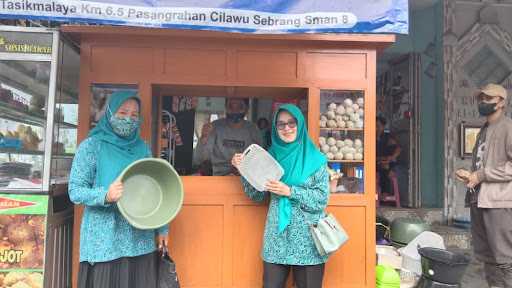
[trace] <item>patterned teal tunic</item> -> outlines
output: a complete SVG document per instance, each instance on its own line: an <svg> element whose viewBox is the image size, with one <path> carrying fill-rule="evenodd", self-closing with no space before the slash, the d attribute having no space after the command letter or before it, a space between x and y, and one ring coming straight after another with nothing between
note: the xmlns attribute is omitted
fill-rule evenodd
<svg viewBox="0 0 512 288"><path fill-rule="evenodd" d="M93 138L88 138L81 143L74 158L70 175L69 192L70 199L76 204L85 205L80 232L80 262L86 261L92 263L109 261L123 257L132 257L147 254L156 250L155 236L157 231L153 230L140 230L131 226L119 212L117 205L105 204L105 197L109 188L95 186L97 156L101 146L99 141ZM168 231L168 225L158 229L158 234L166 235ZM148 157L150 152L148 148Z"/></svg>
<svg viewBox="0 0 512 288"><path fill-rule="evenodd" d="M316 224L323 215L329 199L329 186L328 181L329 177L326 167L322 166L300 186L292 186L290 198L292 205L292 212L291 221L288 227L281 233L278 232L278 210L279 196L268 192L260 192L253 187L242 177L242 183L246 195L254 201L261 202L270 194L270 201L265 228L263 243L262 257L265 262L277 264L296 265L313 265L325 263L328 257L321 256L317 251L309 230L309 225Z"/></svg>

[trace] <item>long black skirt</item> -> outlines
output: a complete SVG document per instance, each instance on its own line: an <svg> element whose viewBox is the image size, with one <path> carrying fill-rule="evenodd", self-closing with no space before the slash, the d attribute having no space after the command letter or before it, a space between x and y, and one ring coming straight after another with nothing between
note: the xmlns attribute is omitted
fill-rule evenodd
<svg viewBox="0 0 512 288"><path fill-rule="evenodd" d="M126 257L107 262L102 262L91 264L87 262L81 262L79 267L78 284L78 288L157 288L157 267L158 256L155 251L154 253L147 254L135 257Z"/></svg>

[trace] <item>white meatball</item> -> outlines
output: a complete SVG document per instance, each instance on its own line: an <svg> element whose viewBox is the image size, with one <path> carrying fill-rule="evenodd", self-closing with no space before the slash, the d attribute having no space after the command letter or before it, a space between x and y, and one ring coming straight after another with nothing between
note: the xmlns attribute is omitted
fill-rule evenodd
<svg viewBox="0 0 512 288"><path fill-rule="evenodd" d="M354 142L354 147L357 148L361 148L363 143L362 144L362 140L360 139L355 139Z"/></svg>
<svg viewBox="0 0 512 288"><path fill-rule="evenodd" d="M346 127L349 128L354 128L354 126L355 126L353 121L347 121L346 123Z"/></svg>
<svg viewBox="0 0 512 288"><path fill-rule="evenodd" d="M359 105L354 103L352 106L352 108L354 111L358 111L360 108L360 106Z"/></svg>
<svg viewBox="0 0 512 288"><path fill-rule="evenodd" d="M336 121L331 119L332 120L328 120L327 123L327 127L330 128L336 128L337 126L337 125Z"/></svg>
<svg viewBox="0 0 512 288"><path fill-rule="evenodd" d="M345 142L345 146L349 148L353 147L354 143L354 141L350 139L345 139L344 144Z"/></svg>
<svg viewBox="0 0 512 288"><path fill-rule="evenodd" d="M360 129L364 127L364 122L361 120L359 120L355 122L355 127Z"/></svg>
<svg viewBox="0 0 512 288"><path fill-rule="evenodd" d="M341 148L345 146L345 144L343 140L337 140L336 142L336 146L339 148Z"/></svg>
<svg viewBox="0 0 512 288"><path fill-rule="evenodd" d="M363 154L361 153L355 153L354 155L354 159L357 160L362 160L363 158Z"/></svg>
<svg viewBox="0 0 512 288"><path fill-rule="evenodd" d="M351 148L347 149L347 152L350 153L355 154L356 152L356 148L350 147Z"/></svg>
<svg viewBox="0 0 512 288"><path fill-rule="evenodd" d="M351 107L353 105L353 101L349 98L348 98L344 100L344 103L345 107Z"/></svg>
<svg viewBox="0 0 512 288"><path fill-rule="evenodd" d="M319 136L319 141L318 141L320 145L322 145L326 144L326 138L321 136L320 138Z"/></svg>
<svg viewBox="0 0 512 288"><path fill-rule="evenodd" d="M342 116L343 121L349 121L350 119L349 115L345 114Z"/></svg>
<svg viewBox="0 0 512 288"><path fill-rule="evenodd" d="M345 114L345 107L343 105L339 105L336 110L336 114L338 115L342 115Z"/></svg>
<svg viewBox="0 0 512 288"><path fill-rule="evenodd" d="M329 137L327 140L327 144L330 146L335 146L336 144L336 139L333 137Z"/></svg>
<svg viewBox="0 0 512 288"><path fill-rule="evenodd" d="M360 120L359 114L357 113L354 113L350 114L350 120L355 123L356 122Z"/></svg>
<svg viewBox="0 0 512 288"><path fill-rule="evenodd" d="M325 144L321 146L321 151L324 153L328 153L330 149L330 146L326 144Z"/></svg>
<svg viewBox="0 0 512 288"><path fill-rule="evenodd" d="M327 121L328 120L327 117L328 116L322 115L320 117L321 122L322 121Z"/></svg>
<svg viewBox="0 0 512 288"><path fill-rule="evenodd" d="M320 120L320 127L322 128L326 128L327 126L327 122L329 121L325 120L327 121Z"/></svg>
<svg viewBox="0 0 512 288"><path fill-rule="evenodd" d="M361 107L365 106L364 105L364 99L363 97L359 97L356 101L357 104Z"/></svg>
<svg viewBox="0 0 512 288"><path fill-rule="evenodd" d="M345 114L349 115L349 116L354 113L354 109L351 107L349 107L345 109Z"/></svg>
<svg viewBox="0 0 512 288"><path fill-rule="evenodd" d="M336 160L343 160L344 156L342 152L338 152L334 155Z"/></svg>
<svg viewBox="0 0 512 288"><path fill-rule="evenodd" d="M336 146L330 146L330 152L334 154L338 152L338 147Z"/></svg>
<svg viewBox="0 0 512 288"><path fill-rule="evenodd" d="M327 153L326 154L327 158L330 160L334 159L334 154L330 152L329 152Z"/></svg>
<svg viewBox="0 0 512 288"><path fill-rule="evenodd" d="M331 119L335 119L335 112L333 111L328 111L326 114L326 115L329 120Z"/></svg>
<svg viewBox="0 0 512 288"><path fill-rule="evenodd" d="M338 108L337 107L336 103L330 103L328 106L328 111L334 111Z"/></svg>
<svg viewBox="0 0 512 288"><path fill-rule="evenodd" d="M363 109L359 109L357 112L361 117L364 116L364 110Z"/></svg>
<svg viewBox="0 0 512 288"><path fill-rule="evenodd" d="M364 148L362 147L358 148L356 148L356 153L364 153Z"/></svg>
<svg viewBox="0 0 512 288"><path fill-rule="evenodd" d="M345 155L344 153L344 158L347 160L354 160L354 154L352 153L346 153Z"/></svg>
<svg viewBox="0 0 512 288"><path fill-rule="evenodd" d="M335 118L336 122L343 121L343 117L344 116L340 115L337 114Z"/></svg>
<svg viewBox="0 0 512 288"><path fill-rule="evenodd" d="M346 122L342 120L341 121L337 121L336 123L338 128L345 128L346 126Z"/></svg>

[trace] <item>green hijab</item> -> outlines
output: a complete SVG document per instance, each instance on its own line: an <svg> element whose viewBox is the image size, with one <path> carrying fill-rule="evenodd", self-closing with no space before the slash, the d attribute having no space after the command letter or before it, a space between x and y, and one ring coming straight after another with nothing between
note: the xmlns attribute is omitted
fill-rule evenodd
<svg viewBox="0 0 512 288"><path fill-rule="evenodd" d="M149 151L147 146L140 137L140 127L135 130L129 137L119 137L113 130L109 120L117 111L121 107L123 103L130 99L134 99L138 102L140 110L141 102L135 91L116 91L111 95L104 114L95 128L90 131L89 137L99 140L100 144L100 149L97 162L96 171L96 185L107 189L127 166L136 160L147 157Z"/></svg>
<svg viewBox="0 0 512 288"><path fill-rule="evenodd" d="M272 135L271 133L272 143L269 152L280 164L284 170L284 174L281 181L289 186L295 186L303 184L310 176L316 172L319 168L327 163L327 158L317 148L309 136L307 130L303 114L297 106L290 104L284 104L276 111L272 125ZM286 143L279 137L276 125L278 116L281 111L286 111L292 115L297 121L297 136L294 142L290 143ZM292 209L290 201L288 197L280 197L279 202L279 217L278 226L279 232L283 232L290 222L291 213Z"/></svg>

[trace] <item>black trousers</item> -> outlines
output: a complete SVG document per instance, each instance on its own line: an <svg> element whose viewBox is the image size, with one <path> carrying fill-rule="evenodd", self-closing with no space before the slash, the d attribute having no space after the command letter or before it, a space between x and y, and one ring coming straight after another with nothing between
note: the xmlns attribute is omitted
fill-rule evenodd
<svg viewBox="0 0 512 288"><path fill-rule="evenodd" d="M263 278L264 288L284 288L291 268L296 288L321 288L323 279L325 264L298 266L300 265L283 265L264 262L264 273Z"/></svg>

